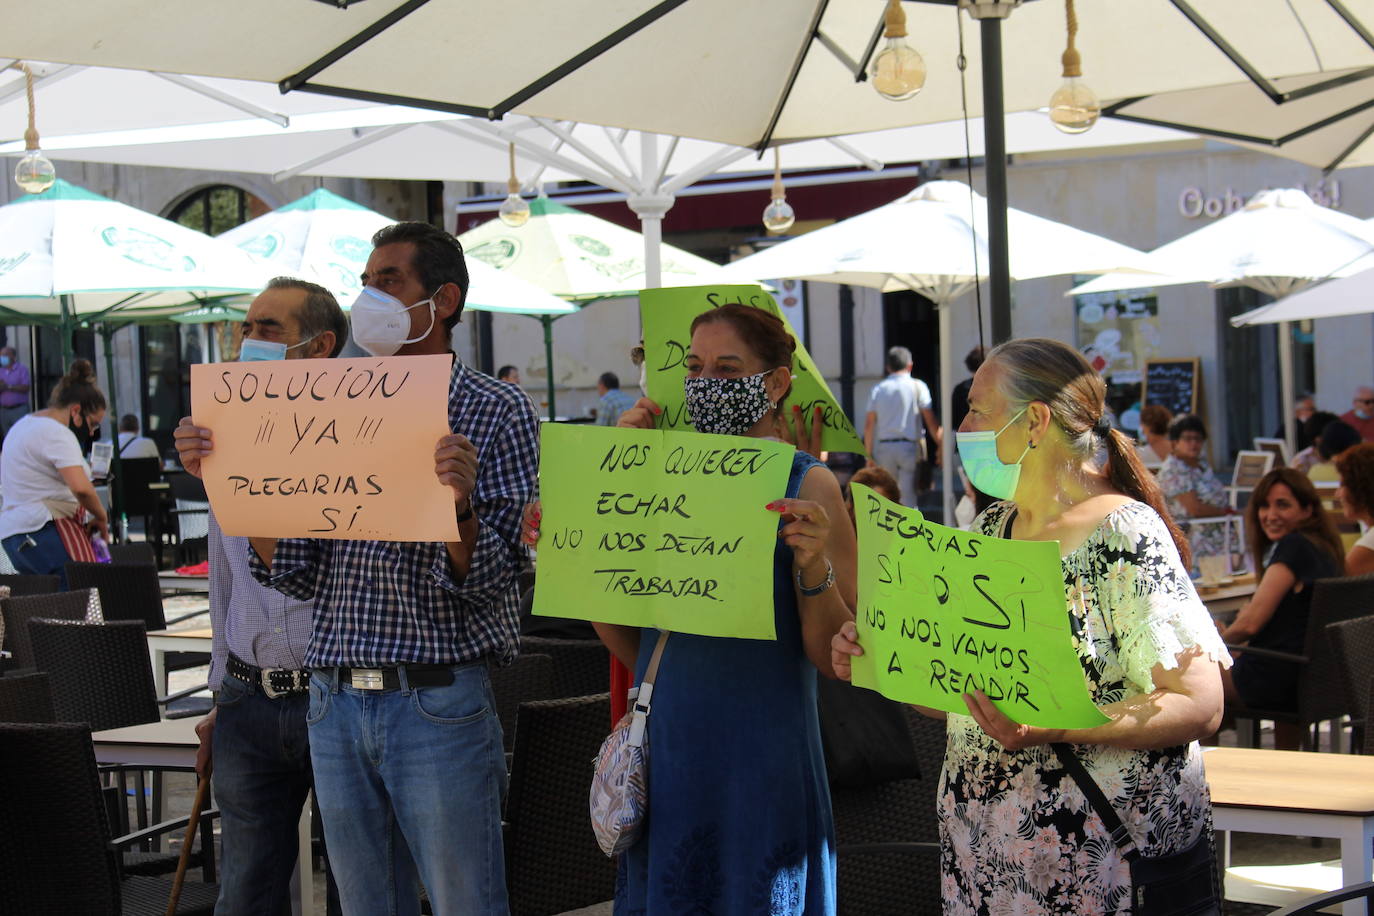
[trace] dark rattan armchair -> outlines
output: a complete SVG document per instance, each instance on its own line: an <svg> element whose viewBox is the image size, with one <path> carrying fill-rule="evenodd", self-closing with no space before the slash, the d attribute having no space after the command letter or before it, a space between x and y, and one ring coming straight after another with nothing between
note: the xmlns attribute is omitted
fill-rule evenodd
<svg viewBox="0 0 1374 916"><path fill-rule="evenodd" d="M35 595L15 596L0 600L0 613L4 620L4 648L10 653L9 670L12 673L39 669L35 662L29 633L29 621L35 619L86 620L92 611L91 591L84 589Z"/></svg>
<svg viewBox="0 0 1374 916"><path fill-rule="evenodd" d="M1369 717L1369 685L1374 676L1374 615L1328 624L1326 631L1337 660L1351 719L1353 734L1353 749L1358 751L1366 746Z"/></svg>
<svg viewBox="0 0 1374 916"><path fill-rule="evenodd" d="M0 677L0 723L51 723L56 721L52 699L50 681L47 673L35 673Z"/></svg>

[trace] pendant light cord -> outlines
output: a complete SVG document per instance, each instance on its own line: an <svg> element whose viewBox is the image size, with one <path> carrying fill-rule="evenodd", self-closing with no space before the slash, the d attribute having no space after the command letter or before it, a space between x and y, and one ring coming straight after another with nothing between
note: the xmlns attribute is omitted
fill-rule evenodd
<svg viewBox="0 0 1374 916"><path fill-rule="evenodd" d="M981 293L981 284L976 236L976 206L974 202L970 124L966 85L967 67L962 20L959 9L955 7L955 13L958 29L958 50L957 65L960 72L960 83L963 127L965 144L965 167L969 192L971 224L975 230L975 236L973 245L974 287L978 333L980 349L986 352L984 333L983 308Z"/></svg>
<svg viewBox="0 0 1374 916"><path fill-rule="evenodd" d="M35 100L34 95L34 80L32 71L28 64L22 61L16 61L10 66L23 72L25 79L25 90L28 114L27 128L24 134L26 150L39 150L39 137L36 127Z"/></svg>

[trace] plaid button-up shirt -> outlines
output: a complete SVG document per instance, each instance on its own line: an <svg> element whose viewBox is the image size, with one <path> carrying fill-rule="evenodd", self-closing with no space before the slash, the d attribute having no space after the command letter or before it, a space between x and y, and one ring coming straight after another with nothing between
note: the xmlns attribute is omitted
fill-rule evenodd
<svg viewBox="0 0 1374 916"><path fill-rule="evenodd" d="M538 468L538 420L531 401L519 390L466 367L455 358L448 400L449 427L471 440L478 453L478 474L472 500L479 530L466 579L457 583L444 543L279 539L270 573L250 547L250 565L256 579L295 599L315 602L313 630L305 661L312 668L335 666L378 667L409 663L457 664L490 656L507 663L518 651L518 598L516 583L520 556L519 531L523 507L533 496Z"/></svg>

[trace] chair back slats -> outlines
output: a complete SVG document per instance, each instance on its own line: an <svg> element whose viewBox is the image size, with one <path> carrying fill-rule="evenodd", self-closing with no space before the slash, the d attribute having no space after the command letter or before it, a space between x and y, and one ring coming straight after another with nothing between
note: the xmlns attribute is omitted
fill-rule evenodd
<svg viewBox="0 0 1374 916"><path fill-rule="evenodd" d="M95 731L159 721L160 717L144 626L138 621L113 621L99 624L38 619L28 622L36 665L50 676L54 709L58 721L85 722Z"/></svg>
<svg viewBox="0 0 1374 916"><path fill-rule="evenodd" d="M1298 708L1302 721L1310 723L1342 717L1351 711L1339 659L1327 635L1328 625L1374 614L1374 573L1360 576L1338 577L1318 580L1314 583L1306 635L1305 654L1309 660L1300 674Z"/></svg>
<svg viewBox="0 0 1374 916"><path fill-rule="evenodd" d="M55 575L15 574L0 575L0 585L9 587L11 596L20 596L40 594L47 594L61 591L61 579Z"/></svg>
<svg viewBox="0 0 1374 916"><path fill-rule="evenodd" d="M46 594L15 596L0 600L0 613L4 619L5 641L4 646L12 655L10 667L17 670L32 669L38 667L35 661L29 634L28 622L33 619L44 618L76 621L87 619L92 613L92 592L84 589Z"/></svg>
<svg viewBox="0 0 1374 916"><path fill-rule="evenodd" d="M506 835L506 869L512 915L560 913L601 903L614 896L615 862L600 851L591 828L586 806L594 759L606 734L610 715L609 694L533 702L519 706L506 814L510 827Z"/></svg>
<svg viewBox="0 0 1374 916"><path fill-rule="evenodd" d="M119 564L148 565L156 565L156 555L152 545L145 542L131 542L123 544L112 544L108 547L110 554L111 563Z"/></svg>
<svg viewBox="0 0 1374 916"><path fill-rule="evenodd" d="M98 563L70 562L65 567L69 588L93 588L98 590L105 621L140 620L148 631L166 629L166 624L157 569L153 564Z"/></svg>
<svg viewBox="0 0 1374 916"><path fill-rule="evenodd" d="M1370 711L1369 706L1368 686L1374 675L1374 615L1327 624L1326 633L1334 653L1348 709L1357 729L1367 732Z"/></svg>
<svg viewBox="0 0 1374 916"><path fill-rule="evenodd" d="M490 672L492 689L496 704L496 710L503 732L504 749L508 752L512 751L516 725L517 713L521 703L557 698L554 689L554 661L547 655L529 654L522 653L511 666L493 667Z"/></svg>
<svg viewBox="0 0 1374 916"><path fill-rule="evenodd" d="M51 692L50 679L46 673L37 672L29 674L0 677L0 723L52 723L56 721Z"/></svg>
<svg viewBox="0 0 1374 916"><path fill-rule="evenodd" d="M553 661L553 696L563 698L589 696L607 692L609 688L610 654L598 639L564 639L529 636L521 636L521 653L548 655Z"/></svg>
<svg viewBox="0 0 1374 916"><path fill-rule="evenodd" d="M107 846L110 834L98 779L90 729L82 724L0 724L0 797L4 798L4 829L0 831L0 911L7 913L78 913L93 916L115 916L122 911L117 863Z"/></svg>

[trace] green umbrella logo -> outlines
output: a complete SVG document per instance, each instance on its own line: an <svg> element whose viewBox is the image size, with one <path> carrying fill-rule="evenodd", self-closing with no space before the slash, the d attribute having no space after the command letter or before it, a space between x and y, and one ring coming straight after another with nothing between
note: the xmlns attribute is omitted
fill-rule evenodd
<svg viewBox="0 0 1374 916"><path fill-rule="evenodd" d="M30 252L24 252L16 256L4 257L0 257L0 277L13 271L26 261L29 256Z"/></svg>
<svg viewBox="0 0 1374 916"><path fill-rule="evenodd" d="M283 240L279 233L268 232L249 239L239 244L240 248L250 254L265 260L270 260L280 248Z"/></svg>
<svg viewBox="0 0 1374 916"><path fill-rule="evenodd" d="M355 236L336 236L331 239L330 246L336 254L348 260L361 264L365 264L372 250L372 245L368 242Z"/></svg>
<svg viewBox="0 0 1374 916"><path fill-rule="evenodd" d="M178 270L188 272L195 269L196 263L190 256L178 255L173 245L160 237L136 228L110 226L101 231L100 236L105 243L124 258L151 268L170 272Z"/></svg>
<svg viewBox="0 0 1374 916"><path fill-rule="evenodd" d="M612 249L602 241L583 235L571 234L568 239L575 245L584 251L594 256L604 258L611 257Z"/></svg>
<svg viewBox="0 0 1374 916"><path fill-rule="evenodd" d="M520 250L520 244L517 240L506 237L492 239L467 249L467 254L483 261L493 267L499 269L506 267L518 257Z"/></svg>

